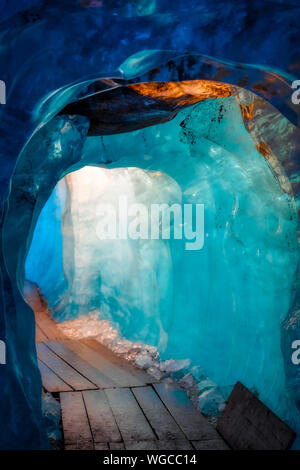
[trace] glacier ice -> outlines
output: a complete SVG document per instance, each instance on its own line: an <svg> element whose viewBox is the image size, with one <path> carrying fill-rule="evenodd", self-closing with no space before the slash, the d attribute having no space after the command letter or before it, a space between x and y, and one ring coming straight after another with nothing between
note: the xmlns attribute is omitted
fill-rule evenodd
<svg viewBox="0 0 300 470"><path fill-rule="evenodd" d="M42 391L42 409L44 424L48 438L53 448L54 449L59 450L61 447L62 438L61 421L61 408L59 402L54 398L52 394Z"/></svg>
<svg viewBox="0 0 300 470"><path fill-rule="evenodd" d="M183 369L192 371L193 367L200 366L203 370L198 379L199 407L208 414L220 413L233 384L239 379L253 390L258 390L260 398L295 428L298 413L286 391L284 364L281 348L281 323L287 314L291 300L291 291L299 259L295 203L288 193L283 191L268 162L264 159L244 126L237 97L209 100L182 111L171 122L127 134L88 138L84 147L82 160L86 161L88 153L110 163L105 167L87 166L66 176L58 185L52 197L42 211L27 260L28 271L36 252L42 251L49 264L49 272L56 272L54 283L62 276L61 267L67 281L58 297L49 297L56 321L67 323L78 318L86 328L84 316L90 315L106 324L107 342L111 341L111 325L115 326L116 349L123 352L117 331L132 344L141 342L157 347L162 362L159 367L163 373ZM119 197L125 195L129 202L149 205L153 203L205 203L205 243L203 249L192 254L185 250L183 240L100 240L97 236L97 208L100 203L118 204ZM45 243L43 232L49 235L49 226L42 212L53 212L56 204L61 204L60 214L63 249L57 249L63 258L53 257L52 243ZM143 352L136 358L137 364L162 378L151 362L151 355ZM52 284L37 267L31 280L37 282L46 294ZM99 340L105 341L105 333Z"/></svg>
<svg viewBox="0 0 300 470"><path fill-rule="evenodd" d="M136 167L150 173L160 171L179 185L184 197L192 198L200 183L208 210L208 227L212 236L206 242L209 256L202 250L195 259L180 261L182 253L172 245L169 250L178 265L171 283L182 288L172 293L176 299L174 311L169 302L161 303L166 316L152 316L155 327L143 329L143 312L139 312L137 322L132 316L127 323L112 301L113 325L106 320L112 329L120 328L123 341L131 341L141 351L137 338L150 336L153 344L159 344L164 360L190 357L190 344L199 345L197 356L189 358L195 375L199 364L208 370L202 371L223 391L229 390L236 376L241 376L250 387L254 385L268 405L292 424L299 418L293 404L300 406L299 368L290 362L290 345L299 335L299 305L300 263L293 278L298 255L296 244L296 212L299 208L299 130L290 123L299 124L299 111L290 101L290 82L299 76L299 41L294 41L299 29L299 7L296 0L267 2L241 0L238 7L230 0L205 1L187 0L147 2L97 2L95 9L89 1L57 0L19 0L0 4L1 22L0 78L7 83L8 97L6 106L1 106L0 191L1 198L0 303L0 339L6 340L7 364L0 367L0 386L1 394L0 421L6 425L0 436L0 448L39 448L47 446L41 411L41 384L34 343L34 316L23 297L24 263L33 237L31 252L48 242L45 258L50 259L49 272L31 257L26 268L42 282L48 275L47 292L44 284L43 291L54 308L57 320L63 320L63 314L70 291L62 271L63 238L58 229L64 204L53 194L48 214L39 215L56 184L69 173L88 165L106 165L109 161L112 169L125 149L129 153L122 161L123 168ZM100 77L113 77L118 82L176 81L200 79L219 80L255 91L261 101L246 93L239 103L249 135L243 133L242 126L222 128L224 121L208 102L194 108L200 115L187 120L182 142L174 137L180 135L170 123L130 135L85 139L89 125L88 120L54 116L67 104L77 100L91 90L105 92L111 87L111 81L99 82ZM197 291L199 296L189 308L180 292L191 298ZM200 325L196 312L202 312L201 327L193 330L189 325ZM184 184L194 174L190 194ZM151 167L151 160L141 162L140 153L158 164ZM185 318L186 341L180 341ZM185 269L194 274L187 280L182 275ZM240 151L250 134L249 148ZM171 140L164 142L165 132L171 134ZM86 293L91 299L100 290ZM212 115L214 120L211 125L205 117ZM182 162L191 163L190 171ZM61 192L67 190L62 181ZM132 290L130 301L136 300ZM262 243L257 251L257 239ZM33 234L36 222L39 229ZM195 51L185 55L181 51ZM268 100L276 107L267 106ZM244 222L239 218L244 211ZM255 141L259 154L253 147Z"/></svg>

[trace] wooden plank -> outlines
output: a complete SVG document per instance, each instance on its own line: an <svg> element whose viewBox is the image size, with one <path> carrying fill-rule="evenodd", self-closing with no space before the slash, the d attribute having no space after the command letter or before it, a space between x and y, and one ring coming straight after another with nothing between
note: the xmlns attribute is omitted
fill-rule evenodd
<svg viewBox="0 0 300 470"><path fill-rule="evenodd" d="M68 348L69 342L57 341L52 341L46 343L48 347L62 359L71 366L78 372L85 377L91 382L99 387L104 387L111 388L116 386L116 383L114 382L88 362Z"/></svg>
<svg viewBox="0 0 300 470"><path fill-rule="evenodd" d="M93 389L98 388L66 363L54 353L43 343L36 343L38 359L45 364L59 377L66 383L76 390L82 390Z"/></svg>
<svg viewBox="0 0 300 470"><path fill-rule="evenodd" d="M88 415L93 437L94 442L100 443L107 442L120 442L122 439L106 396L103 390L90 390L83 392L83 395Z"/></svg>
<svg viewBox="0 0 300 470"><path fill-rule="evenodd" d="M178 387L168 384L161 384L163 383L154 385L154 386L158 394L185 435L190 440L216 439L220 438L217 432L207 421L204 417L192 404L184 391Z"/></svg>
<svg viewBox="0 0 300 470"><path fill-rule="evenodd" d="M125 448L124 443L120 442L121 443L116 443L112 442L114 443L109 443L109 446L110 450L125 450Z"/></svg>
<svg viewBox="0 0 300 470"><path fill-rule="evenodd" d="M106 389L105 392L124 441L155 440L156 438L151 428L134 397L130 389L122 388L120 389Z"/></svg>
<svg viewBox="0 0 300 470"><path fill-rule="evenodd" d="M127 372L138 379L141 385L145 385L153 383L157 383L158 381L149 375L141 369L137 368L132 364L116 354L112 351L107 348L94 339L90 338L85 338L81 340L81 341L88 346L96 351L104 358L111 363L119 367L123 370Z"/></svg>
<svg viewBox="0 0 300 470"><path fill-rule="evenodd" d="M143 411L159 439L167 440L172 439L184 439L185 436L168 411L154 390L150 385L146 387L133 388L132 390Z"/></svg>
<svg viewBox="0 0 300 470"><path fill-rule="evenodd" d="M36 311L35 313L36 321L37 325L48 339L56 341L65 339L65 335L57 328L56 324L52 318L50 316L48 312L40 311Z"/></svg>
<svg viewBox="0 0 300 470"><path fill-rule="evenodd" d="M39 326L36 323L36 342L47 342L48 340L47 336L43 333Z"/></svg>
<svg viewBox="0 0 300 470"><path fill-rule="evenodd" d="M62 392L60 395L60 399L62 414L62 420L65 445L74 444L79 449L85 450L93 449L93 444L91 432L82 395L82 392Z"/></svg>
<svg viewBox="0 0 300 470"><path fill-rule="evenodd" d="M49 392L55 392L72 391L73 389L67 384L50 369L42 362L38 359L38 363L42 378L42 384L45 389Z"/></svg>
<svg viewBox="0 0 300 470"><path fill-rule="evenodd" d="M192 443L196 450L230 450L229 446L221 439L214 439L212 440L192 441Z"/></svg>
<svg viewBox="0 0 300 470"><path fill-rule="evenodd" d="M123 368L109 361L93 349L89 347L84 343L80 341L70 341L72 340L64 342L70 349L90 364L99 370L103 375L107 377L113 382L115 387L123 387L140 386L141 382L135 377L130 374Z"/></svg>
<svg viewBox="0 0 300 470"><path fill-rule="evenodd" d="M145 440L147 441L131 441L125 442L125 446L126 450L132 451L141 450L157 450L158 448L156 442L158 441L149 441Z"/></svg>
<svg viewBox="0 0 300 470"><path fill-rule="evenodd" d="M189 441L185 439L177 439L175 440L161 440L157 441L157 446L159 450L193 450L193 448Z"/></svg>
<svg viewBox="0 0 300 470"><path fill-rule="evenodd" d="M95 443L94 445L94 449L97 450L108 450L108 444L106 443Z"/></svg>
<svg viewBox="0 0 300 470"><path fill-rule="evenodd" d="M37 284L27 280L25 280L24 285L24 294L27 302L31 307L35 313L37 329L37 341L44 341L46 336L46 338L56 340L63 339L64 337L63 333L59 330L56 323L51 317L47 302L46 301L41 293L39 288Z"/></svg>
<svg viewBox="0 0 300 470"><path fill-rule="evenodd" d="M217 428L220 433L232 448L238 450L285 450L290 448L295 438L295 432L281 420L241 383L237 382L229 398L225 409L221 417L218 422Z"/></svg>

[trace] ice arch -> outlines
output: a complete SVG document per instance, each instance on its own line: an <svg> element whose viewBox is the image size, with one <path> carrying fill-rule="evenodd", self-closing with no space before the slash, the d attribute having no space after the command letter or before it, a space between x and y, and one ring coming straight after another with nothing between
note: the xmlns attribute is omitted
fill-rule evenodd
<svg viewBox="0 0 300 470"><path fill-rule="evenodd" d="M297 125L297 107L291 107L289 84L299 73L297 32L299 11L296 0L285 2L251 2L241 0L238 8L228 0L201 3L189 0L171 2L159 1L151 3L151 15L145 1L135 1L136 9L132 9L132 2L102 2L100 8L92 8L93 2L75 2L71 0L48 1L20 0L17 6L11 2L1 2L1 78L7 83L8 97L7 104L1 108L0 127L4 137L1 150L0 195L1 242L3 235L4 214L8 214L7 199L17 158L36 125L31 120L36 105L45 95L58 89L72 96L72 88L65 85L86 77L93 78L108 67L115 72L106 76L138 80L137 75L146 73L142 81L160 80L173 81L204 78L208 80L221 80L251 89L272 102L289 119ZM7 365L0 368L1 402L6 404L0 408L1 422L6 423L5 432L1 434L0 448L38 448L46 444L41 430L40 397L40 380L36 365L33 316L21 295L24 258L40 210L60 177L79 166L76 151L82 156L79 140L86 135L88 125L84 119L71 120L66 129L62 120L56 119L41 136L40 148L31 147L32 158L19 163L20 173L12 186L15 191L18 182L25 187L9 200L13 212L19 203L21 208L11 220L12 224L21 221L15 237L13 228L6 224L6 229L12 230L11 243L7 248L10 232L6 233L5 254L1 243L0 260L0 333L7 346ZM272 109L262 106L251 99L243 110L248 129L273 169L285 193L297 199L299 142L298 131ZM283 350L289 352L291 340L299 338L299 268L291 308L283 327ZM299 367L293 367L287 354L284 361L289 385L299 404ZM127 66L121 70L117 67L130 55L138 52L145 61L126 61ZM202 55L184 54L172 53L170 62L170 50L195 51ZM153 61L153 54L140 53L146 48L161 50ZM34 216L32 227L25 212L29 207ZM47 117L42 113L37 120L37 126ZM42 182L48 172L49 189ZM248 67L240 62L264 65ZM56 114L58 102L52 109ZM60 129L65 129L62 140ZM265 27L271 23L272 29Z"/></svg>
<svg viewBox="0 0 300 470"><path fill-rule="evenodd" d="M263 158L245 126L239 103L243 96L206 101L182 111L170 122L129 133L87 138L83 147L78 149L80 160L69 169L75 169L88 164L106 165L106 173L130 167L143 169L141 178L134 172L122 181L132 187L149 202L171 186L160 174L168 175L179 186L182 202L204 203L206 208L206 239L204 249L198 253L187 253L176 241L167 243L166 253L161 253L160 261L165 263L166 269L162 277L155 266L150 264L151 281L145 265L156 250L141 240L133 251L138 259L133 270L128 269L127 292L124 286L116 245L112 244L109 251L113 253L107 260L111 265L109 270L100 269L97 275L85 261L95 256L95 261L103 262L104 255L101 245L95 247L95 240L76 245L80 255L78 265L69 253L65 263L69 288L61 293L59 306L49 290L49 278L44 278L41 268L35 269L34 278L49 297L58 319L82 314L84 310L77 299L81 295L85 306L93 308L102 306L103 312L119 325L123 334L130 339L140 339L159 346L163 357L190 358L193 364L204 366L208 376L225 388L240 380L259 393L264 402L295 427L298 413L287 392L283 356L280 346L281 336L280 328L292 302L291 294L298 262L297 221L295 203L290 194L289 181L271 159ZM88 189L93 193L93 184L104 184L97 176L85 186L79 175L86 172L92 175L91 168L67 176L67 210L65 214L65 230L71 221L74 233L64 233L71 238L68 249L74 249L77 232L83 232L78 191ZM150 292L154 278L162 292L163 302L159 307L146 310L136 302L134 295L142 283L145 292ZM32 246L28 261L28 273L36 251L41 249L49 261L53 258L52 245L45 244L36 231L36 244ZM87 132L86 121L82 117L74 131L70 120L59 127L67 132ZM159 184L150 190L143 192L152 171ZM76 293L76 283L82 282L82 271L88 272L84 292ZM81 207L89 224L93 217L84 203ZM108 199L109 191L116 192L119 188L107 185L104 193ZM44 212L54 208L52 198L45 207ZM47 216L43 228L48 232ZM53 237L59 232L53 227Z"/></svg>
<svg viewBox="0 0 300 470"><path fill-rule="evenodd" d="M284 248L296 252L293 259L297 261L296 229L297 223L295 197L298 182L289 177L297 171L297 129L264 101L235 87L214 82L190 81L146 85L142 83L127 88L116 80L107 79L67 87L54 94L39 107L36 116L40 124L21 152L11 183L8 203L4 213L2 231L3 263L6 270L4 280L7 298L14 299L15 310L8 301L6 306L5 327L9 361L6 371L5 394L12 403L4 411L4 419L10 423L10 434L4 435L3 448L12 446L11 434L22 432L13 419L19 419L26 428L26 419L30 419L30 426L24 433L20 446L33 447L43 446L40 407L40 378L37 367L34 343L34 321L32 312L24 302L22 295L25 260L39 215L58 181L71 172L88 165L107 165L111 167L138 167L147 170L162 171L173 178L182 188L186 198L201 197L197 191L190 193L187 188L198 187L200 178L208 201L213 201L216 196L225 195L228 222L239 208L233 206L231 188L242 184L243 179L235 177L237 168L244 171L246 180L250 185L243 190L250 190L252 176L258 175L257 187L251 188L256 196L274 204L273 195L280 206L285 200L288 213L282 212L288 241ZM268 354L253 356L261 367L255 383L263 399L275 410L293 425L297 412L285 385L283 360L288 373L289 355L282 357L279 346L280 334L280 323L290 304L291 308L287 318L287 334L283 335L289 352L290 336L297 334L293 303L287 301L288 294L279 298L278 305L287 304L280 312L268 319L266 331L276 325L276 333L265 344ZM225 386L236 377L229 374L235 369L231 357L220 359L216 380ZM163 353L171 355L176 347L180 323L166 315L164 328L174 328ZM214 326L208 316L201 346L209 357L201 356L209 364L212 343L208 344ZM253 333L250 350L257 351L262 346L261 335L254 318L245 316L252 322ZM91 125L91 116L98 105L108 112L103 122L96 117ZM292 271L296 266L292 263L287 272L286 292L296 284ZM213 205L211 215L213 227L224 227L225 219L221 223ZM297 379L293 368L288 376L292 378L291 389L297 399ZM250 370L249 377L253 377L254 364L250 363L241 371ZM195 321L194 311L187 310L190 324ZM187 287L193 285L193 292L198 291L197 277ZM287 152L281 145L288 139L291 144ZM281 134L274 135L274 123L278 123ZM241 235L248 237L249 233L240 224ZM189 260L191 272L198 272L197 267ZM272 234L278 218L274 213L275 224L270 223ZM249 350L241 343L245 356L249 357ZM194 329L191 344L198 342ZM181 343L181 354L188 356L191 351L184 351ZM263 393L269 391L269 386L274 393L264 397ZM149 160L140 161L143 156L150 156ZM248 209L256 211L251 201ZM241 330L251 330L248 323ZM181 310L174 313L180 320ZM248 218L244 224L253 222L253 218ZM233 357L241 359L241 351ZM276 372L276 383L271 383ZM232 171L226 172L227 163ZM16 418L10 415L14 409ZM272 125L267 127L271 116ZM279 223L279 238L282 229ZM135 331L131 324L128 330ZM118 115L118 104L122 109ZM181 299L175 306L183 304ZM231 350L222 346L220 350ZM273 367L269 367L271 356ZM233 229L229 222L228 230ZM10 397L12 388L15 394Z"/></svg>

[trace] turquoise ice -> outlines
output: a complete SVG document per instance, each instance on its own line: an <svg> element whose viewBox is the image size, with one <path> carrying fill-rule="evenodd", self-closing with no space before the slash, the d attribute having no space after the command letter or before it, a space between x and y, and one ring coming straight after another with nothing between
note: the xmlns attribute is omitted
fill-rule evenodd
<svg viewBox="0 0 300 470"><path fill-rule="evenodd" d="M297 221L295 203L282 189L267 162L258 151L245 126L235 97L215 101L209 100L179 113L171 122L126 134L87 138L80 161L92 161L91 165L71 173L59 183L41 213L26 264L26 277L40 285L53 310L57 322L99 311L99 318L109 319L127 339L144 342L158 347L162 359L190 359L191 367L198 366L227 394L238 379L255 392L274 411L293 426L297 426L298 413L287 392L281 346L281 323L288 313L298 260ZM97 221L97 207L102 203L117 205L119 196L126 196L130 202L148 205L155 203L205 204L205 246L199 251L185 250L185 240L99 240L96 233ZM66 279L58 295L57 283L64 275ZM42 252L45 263L35 263Z"/></svg>

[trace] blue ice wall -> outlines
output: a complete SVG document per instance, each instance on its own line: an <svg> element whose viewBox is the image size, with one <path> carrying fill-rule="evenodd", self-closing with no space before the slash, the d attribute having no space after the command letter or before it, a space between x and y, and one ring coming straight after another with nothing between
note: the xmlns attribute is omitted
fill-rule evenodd
<svg viewBox="0 0 300 470"><path fill-rule="evenodd" d="M7 104L1 107L0 131L1 135L0 210L1 231L0 272L0 338L6 340L8 364L0 367L0 380L1 402L7 405L0 408L0 421L5 424L5 432L0 435L0 448L40 448L46 446L42 425L40 400L41 382L36 360L33 313L24 300L22 292L25 260L38 216L56 184L69 170L81 167L82 147L88 125L85 120L69 121L65 130L65 119L57 118L44 129L39 129L28 147L23 148L40 122L47 120L46 113L33 113L38 104L57 89L92 76L123 76L118 67L132 54L147 49L178 49L216 57L226 68L203 62L203 67L197 68L189 56L182 64L167 65L163 71L166 80L181 80L185 78L227 79L241 86L248 87L246 77L251 75L251 87L263 95L267 70L278 81L272 71L280 69L289 86L294 77L299 77L299 7L296 2L243 1L239 2L224 1L210 2L183 1L129 2L103 2L96 7L88 1L58 0L37 2L33 0L1 2L1 24L0 79L5 80L7 87ZM271 93L271 100L296 124L298 111L290 105L291 90L283 96ZM291 339L297 337L299 329L296 322L290 322L296 310L293 306L286 327L288 332L283 342L289 351ZM299 390L299 369L288 364L288 376L293 378L292 389ZM139 72L132 61L125 78L150 71L146 65ZM253 75L240 62L259 66ZM52 108L53 116L63 102L57 102ZM228 69L238 71L238 75L228 73ZM155 66L166 63L164 59ZM156 79L153 73L149 80Z"/></svg>
<svg viewBox="0 0 300 470"><path fill-rule="evenodd" d="M300 418L294 402L287 393L281 342L281 324L289 311L299 256L297 233L297 214L294 200L283 191L270 166L258 151L253 140L245 128L237 98L206 101L178 114L171 122L133 133L87 139L83 152L84 158L112 161L106 168L86 167L65 178L68 191L62 225L56 224L64 239L63 267L68 286L63 303L56 309L55 318L59 321L98 312L100 317L111 320L126 338L155 345L164 359L190 359L191 367L197 365L223 390L228 392L238 380L257 393L264 403L296 429ZM186 240L100 240L97 236L98 206L105 203L118 207L120 197L126 197L128 204L141 203L150 209L153 203L205 204L205 244L200 251L186 251ZM27 262L30 269L32 253L42 252L53 276L47 278L47 291L61 274L61 266L53 257L51 246L43 236L43 227L38 223ZM45 227L53 227L51 213L57 205L52 197L45 206L40 217ZM38 269L35 279L40 286L46 285L43 273ZM61 237L53 232L51 238Z"/></svg>
<svg viewBox="0 0 300 470"><path fill-rule="evenodd" d="M31 245L26 261L25 267L26 279L30 281L38 284L52 309L54 310L61 300L66 286L66 280L64 275L63 262L63 245L61 225L63 213L66 201L66 190L64 181L60 181L57 185L43 209L39 217L33 237Z"/></svg>

